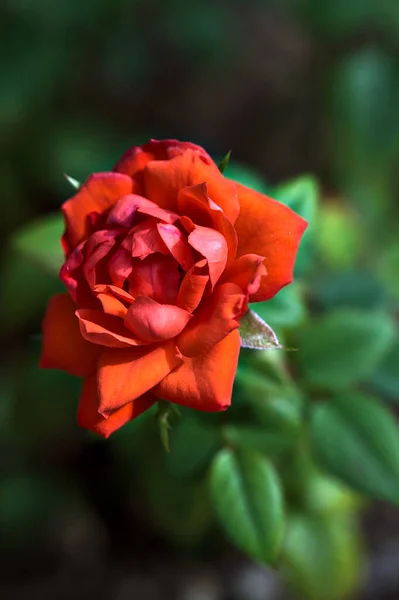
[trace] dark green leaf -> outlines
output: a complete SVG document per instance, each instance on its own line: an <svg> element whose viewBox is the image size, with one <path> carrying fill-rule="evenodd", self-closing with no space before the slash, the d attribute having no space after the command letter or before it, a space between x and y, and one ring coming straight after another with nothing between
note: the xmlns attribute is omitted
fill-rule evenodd
<svg viewBox="0 0 399 600"><path fill-rule="evenodd" d="M378 370L369 382L378 392L395 402L399 402L399 342L397 341L378 369Z"/></svg>
<svg viewBox="0 0 399 600"><path fill-rule="evenodd" d="M256 450L266 455L275 456L291 449L297 440L297 432L293 431L288 432L270 431L266 428L263 428L259 425L251 426L238 424L236 425L228 425L223 428L222 434L227 443L234 448Z"/></svg>
<svg viewBox="0 0 399 600"><path fill-rule="evenodd" d="M384 405L373 399L359 394L349 393L338 397L328 403L316 406L313 411L311 426L312 441L315 453L322 465L334 475L356 490L399 504L399 428L394 418Z"/></svg>
<svg viewBox="0 0 399 600"><path fill-rule="evenodd" d="M269 563L274 563L278 555L282 538L284 519L284 512L282 494L278 477L273 467L265 458L256 452L242 451L222 450L217 456L213 463L211 471L211 496L217 515L227 534L234 543L243 551L258 560Z"/></svg>
<svg viewBox="0 0 399 600"><path fill-rule="evenodd" d="M306 311L300 296L300 289L298 284L294 283L285 287L275 296L270 301L254 303L250 304L250 308L273 327L285 329L285 328L294 327L303 322L306 316Z"/></svg>
<svg viewBox="0 0 399 600"><path fill-rule="evenodd" d="M174 426L170 435L170 441L171 451L165 458L168 471L173 475L177 477L185 477L197 472L207 465L213 456L221 446L221 437L219 428L210 425L201 421L194 416L184 415Z"/></svg>
<svg viewBox="0 0 399 600"><path fill-rule="evenodd" d="M276 335L270 326L261 319L261 317L251 310L249 310L241 320L239 332L241 337L241 347L262 350L269 349L281 349L282 346L280 345Z"/></svg>
<svg viewBox="0 0 399 600"><path fill-rule="evenodd" d="M314 320L311 324L302 330L297 343L298 349L298 357L307 383L313 386L333 390L340 390L358 381L364 380L373 374L391 346L395 335L395 326L391 318L384 313L352 310L346 309L330 314L323 318Z"/></svg>
<svg viewBox="0 0 399 600"><path fill-rule="evenodd" d="M229 164L229 168L226 177L261 193L271 195L271 189L259 173L252 169L236 162L231 161Z"/></svg>
<svg viewBox="0 0 399 600"><path fill-rule="evenodd" d="M218 168L219 168L219 171L223 174L229 163L231 155L231 150L229 150L229 151L224 157L221 161Z"/></svg>

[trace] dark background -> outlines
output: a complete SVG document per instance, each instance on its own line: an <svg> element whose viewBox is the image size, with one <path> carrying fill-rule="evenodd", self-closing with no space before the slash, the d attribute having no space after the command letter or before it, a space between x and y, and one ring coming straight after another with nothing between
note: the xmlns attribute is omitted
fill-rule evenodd
<svg viewBox="0 0 399 600"><path fill-rule="evenodd" d="M359 244L373 245L365 266L370 269L378 262L380 279L391 285L395 299L399 299L399 245L395 246L399 181L399 6L396 0L361 0L325 2L314 0L165 0L3 0L1 7L0 173L2 200L0 226L2 235L1 290L4 359L0 374L0 465L2 472L0 495L1 552L0 593L3 599L100 598L123 600L130 598L233 599L281 598L283 593L274 574L252 564L232 550L224 551L199 518L195 531L188 528L187 540L159 528L137 492L129 454L134 443L121 434L114 443L103 443L76 429L74 417L80 383L60 373L40 373L37 369L40 323L49 295L61 288L56 280L13 250L13 232L32 219L56 210L72 191L62 174L66 173L81 181L92 171L109 170L128 147L152 137L190 140L204 146L210 154L220 158L231 148L233 163L252 169L272 184L309 172L320 177L325 203L336 227L329 242L344 247L343 254L326 248L332 270L350 267ZM399 593L399 519L394 510L383 506L371 511L364 524L373 564L361 599L397 598ZM380 253L382 241L392 240L388 250ZM140 451L145 464L148 439Z"/></svg>

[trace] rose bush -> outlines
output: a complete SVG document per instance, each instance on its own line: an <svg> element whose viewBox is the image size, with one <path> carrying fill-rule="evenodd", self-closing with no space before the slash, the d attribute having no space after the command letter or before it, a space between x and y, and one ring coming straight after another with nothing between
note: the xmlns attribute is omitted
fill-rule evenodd
<svg viewBox="0 0 399 600"><path fill-rule="evenodd" d="M143 146L130 149L111 172L91 175L74 196L62 205L66 227L62 242L66 258L60 274L68 293L53 296L44 319L41 367L61 369L84 379L78 414L79 424L106 437L152 405L158 398L203 411L218 411L229 407L240 347L239 324L248 307L248 303L270 299L291 280L296 253L306 222L283 204L224 177L207 153L200 147L188 142L152 140Z"/></svg>

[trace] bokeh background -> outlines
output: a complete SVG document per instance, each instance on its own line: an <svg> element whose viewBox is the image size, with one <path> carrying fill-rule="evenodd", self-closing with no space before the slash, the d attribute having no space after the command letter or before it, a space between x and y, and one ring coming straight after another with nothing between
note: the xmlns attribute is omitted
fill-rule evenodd
<svg viewBox="0 0 399 600"><path fill-rule="evenodd" d="M1 80L0 113L1 247L2 366L0 372L0 596L6 600L69 598L216 600L327 598L327 588L341 575L329 570L331 548L314 548L314 538L304 542L303 553L311 558L302 570L302 579L289 590L276 572L251 562L228 544L211 518L207 502L190 502L204 494L203 486L159 465L163 459L150 457L152 448L160 446L156 429L128 428L106 443L77 429L74 418L80 383L62 373L38 371L40 323L49 295L61 289L56 277L34 259L38 248L52 240L51 223L39 239L20 242L19 232L27 223L55 211L72 192L63 172L81 181L92 171L109 170L129 146L154 138L172 137L202 144L215 158L233 150L229 175L260 189L273 189L282 182L305 175L312 188L319 182L320 205L314 218L312 267L301 275L301 302L289 298L268 319L277 328L300 325L303 314L312 316L339 307L386 311L394 318L398 316L399 286L399 6L396 0L189 0L3 0L0 9ZM359 520L365 550L349 552L355 562L365 553L368 567L360 568L352 598L380 600L399 597L399 512L385 503L367 505ZM399 353L397 341L369 379L374 393L394 409L399 399ZM344 571L351 559L339 549Z"/></svg>

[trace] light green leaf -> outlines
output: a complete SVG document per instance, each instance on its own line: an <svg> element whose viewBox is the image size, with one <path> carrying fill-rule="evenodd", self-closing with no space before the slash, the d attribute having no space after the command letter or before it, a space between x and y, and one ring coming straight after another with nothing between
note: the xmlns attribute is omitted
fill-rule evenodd
<svg viewBox="0 0 399 600"><path fill-rule="evenodd" d="M314 450L322 466L351 487L361 492L399 504L399 429L395 420L386 407L377 400L356 393L346 393L327 403L314 407L311 422L311 437Z"/></svg>
<svg viewBox="0 0 399 600"><path fill-rule="evenodd" d="M276 335L270 326L265 323L261 317L251 310L249 310L241 320L239 332L241 337L241 347L262 350L269 349L281 349L282 346L280 345Z"/></svg>
<svg viewBox="0 0 399 600"><path fill-rule="evenodd" d="M388 315L378 312L343 309L316 320L302 330L297 343L299 360L305 379L310 386L333 390L339 390L370 377L374 373L391 346L395 335L395 324Z"/></svg>
<svg viewBox="0 0 399 600"><path fill-rule="evenodd" d="M66 174L64 174L64 176L74 189L77 190L80 188L81 184L79 181L71 177Z"/></svg>
<svg viewBox="0 0 399 600"><path fill-rule="evenodd" d="M313 177L308 175L304 175L293 180L283 183L277 187L274 191L273 197L286 205L306 220L309 224L308 231L314 224L316 216L319 196L319 186L317 180Z"/></svg>
<svg viewBox="0 0 399 600"><path fill-rule="evenodd" d="M212 465L210 482L211 490L211 498L219 520L230 538L240 549L256 559L268 563L274 563L278 555L282 538L284 522L284 513L282 493L278 477L273 467L262 455L255 452L226 450L219 452Z"/></svg>
<svg viewBox="0 0 399 600"><path fill-rule="evenodd" d="M266 194L271 194L271 189L262 177L257 171L234 161L230 161L228 170L226 174L226 177L261 193Z"/></svg>
<svg viewBox="0 0 399 600"><path fill-rule="evenodd" d="M64 222L61 214L54 214L35 220L16 232L12 239L12 246L30 260L49 271L57 275L63 262L64 257L60 241L64 231Z"/></svg>
<svg viewBox="0 0 399 600"><path fill-rule="evenodd" d="M351 596L359 584L363 565L362 546L356 521L346 515L330 515L325 519L315 516L298 513L290 516L288 520L287 532L284 542L284 548L281 564L281 573L289 585L295 590L295 594L307 600L340 600Z"/></svg>

